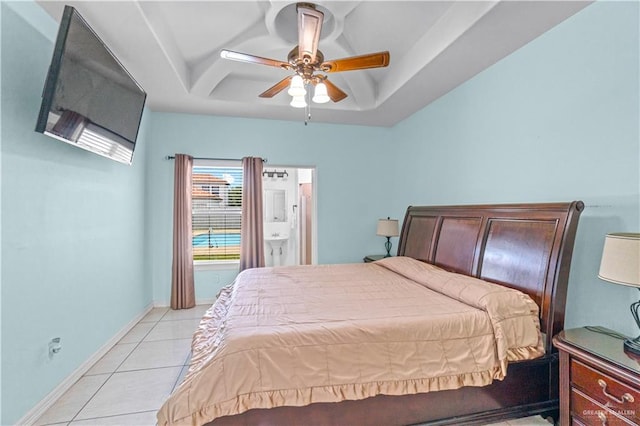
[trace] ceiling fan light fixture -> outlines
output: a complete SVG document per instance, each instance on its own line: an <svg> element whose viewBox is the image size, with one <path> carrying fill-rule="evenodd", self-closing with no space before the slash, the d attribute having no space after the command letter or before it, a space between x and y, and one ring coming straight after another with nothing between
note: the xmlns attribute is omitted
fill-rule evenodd
<svg viewBox="0 0 640 426"><path fill-rule="evenodd" d="M327 92L327 88L325 84L321 82L316 84L314 91L314 95L312 99L313 102L318 103L325 103L329 101L330 99Z"/></svg>
<svg viewBox="0 0 640 426"><path fill-rule="evenodd" d="M290 106L294 107L295 108L303 108L307 106L306 100L304 95L299 95L297 96L293 96L291 103L290 101Z"/></svg>
<svg viewBox="0 0 640 426"><path fill-rule="evenodd" d="M287 93L291 96L298 97L306 95L306 90L304 84L303 78L299 75L292 76L290 87Z"/></svg>

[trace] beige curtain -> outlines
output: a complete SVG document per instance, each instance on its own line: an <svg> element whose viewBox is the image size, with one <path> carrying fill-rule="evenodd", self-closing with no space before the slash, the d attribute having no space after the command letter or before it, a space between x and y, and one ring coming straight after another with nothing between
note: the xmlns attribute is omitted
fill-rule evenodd
<svg viewBox="0 0 640 426"><path fill-rule="evenodd" d="M193 267L192 228L191 204L192 198L192 179L193 157L182 154L175 154L174 189L173 251L172 274L171 309L187 309L195 306L195 297Z"/></svg>
<svg viewBox="0 0 640 426"><path fill-rule="evenodd" d="M243 169L242 213L241 226L240 269L240 271L251 268L263 267L265 263L264 256L263 215L262 184L263 158L253 157L246 157L242 159Z"/></svg>

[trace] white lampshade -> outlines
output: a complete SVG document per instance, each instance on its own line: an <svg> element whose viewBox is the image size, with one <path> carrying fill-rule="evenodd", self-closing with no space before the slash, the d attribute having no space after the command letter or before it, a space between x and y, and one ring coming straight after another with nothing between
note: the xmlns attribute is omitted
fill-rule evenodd
<svg viewBox="0 0 640 426"><path fill-rule="evenodd" d="M299 96L295 96L293 97L291 103L290 101L290 106L297 108L303 108L307 106L307 105L304 94Z"/></svg>
<svg viewBox="0 0 640 426"><path fill-rule="evenodd" d="M328 95L326 86L324 83L320 82L321 83L316 84L314 91L314 95L312 99L314 103L325 103L329 101L330 99Z"/></svg>
<svg viewBox="0 0 640 426"><path fill-rule="evenodd" d="M640 233L613 233L606 235L598 278L614 283L636 287L640 287Z"/></svg>
<svg viewBox="0 0 640 426"><path fill-rule="evenodd" d="M292 77L290 87L287 93L291 96L295 97L302 96L306 95L306 90L304 86L304 81L300 75L296 75Z"/></svg>
<svg viewBox="0 0 640 426"><path fill-rule="evenodd" d="M399 235L398 226L398 220L394 219L388 219L379 219L377 226L377 235L381 236L390 237L394 237Z"/></svg>

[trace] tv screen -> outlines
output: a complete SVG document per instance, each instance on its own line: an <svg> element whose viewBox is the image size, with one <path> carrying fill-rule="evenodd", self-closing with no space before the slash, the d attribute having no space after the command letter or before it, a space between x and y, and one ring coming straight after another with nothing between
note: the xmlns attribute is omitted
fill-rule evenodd
<svg viewBox="0 0 640 426"><path fill-rule="evenodd" d="M36 127L36 131L111 159L127 164L131 164L137 136L146 98L145 92L74 8L70 6L65 6L59 29L51 63L45 83L41 107Z"/></svg>

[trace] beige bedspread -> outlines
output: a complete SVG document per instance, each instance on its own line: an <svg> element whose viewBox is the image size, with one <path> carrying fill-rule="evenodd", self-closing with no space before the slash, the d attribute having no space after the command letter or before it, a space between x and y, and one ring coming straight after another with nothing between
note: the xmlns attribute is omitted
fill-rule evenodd
<svg viewBox="0 0 640 426"><path fill-rule="evenodd" d="M183 382L163 405L158 414L159 425L201 425L221 416L237 414L253 408L267 408L284 405L301 406L316 402L336 402L349 399L362 399L380 394L397 395L490 384L493 380L504 378L508 361L536 358L544 353L539 327L538 306L523 293L462 275L448 273L434 266L408 258L394 257L367 264L325 265L252 269L241 272L233 284L223 289L216 302L206 313L193 338L193 356L189 370Z"/></svg>

